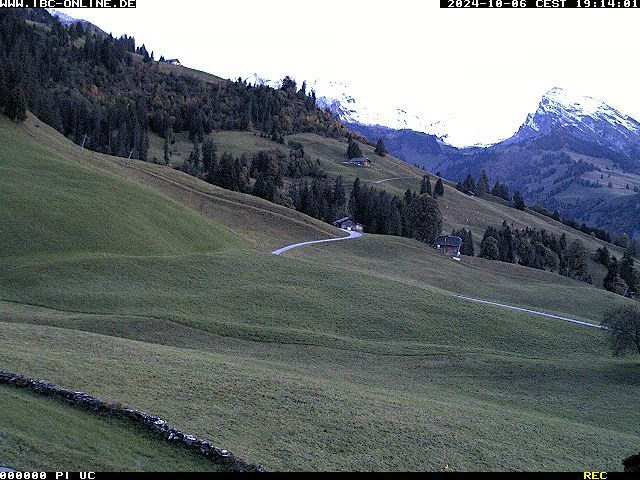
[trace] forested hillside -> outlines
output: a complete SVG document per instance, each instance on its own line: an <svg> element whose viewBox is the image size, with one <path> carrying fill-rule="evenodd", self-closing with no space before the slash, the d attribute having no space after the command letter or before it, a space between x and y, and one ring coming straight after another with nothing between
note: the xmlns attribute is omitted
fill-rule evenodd
<svg viewBox="0 0 640 480"><path fill-rule="evenodd" d="M212 83L193 77L166 73L144 46L136 47L134 37L115 38L90 31L80 23L65 29L57 19L41 9L36 12L4 9L0 13L0 106L14 120L23 119L27 109L75 142L93 150L119 156L147 159L150 131L165 137L170 129L175 132L187 131L191 140L198 140L215 130L257 130L277 140L290 133L312 132L331 137L342 137L345 132L345 128L328 113L315 106L315 92L308 92L303 84L299 89L294 81L286 79L278 90L263 86L251 86L240 80Z"/></svg>

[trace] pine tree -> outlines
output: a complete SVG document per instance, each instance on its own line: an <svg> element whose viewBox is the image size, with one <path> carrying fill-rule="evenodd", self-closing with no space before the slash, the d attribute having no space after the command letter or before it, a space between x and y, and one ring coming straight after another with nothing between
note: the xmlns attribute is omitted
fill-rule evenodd
<svg viewBox="0 0 640 480"><path fill-rule="evenodd" d="M193 176L199 176L202 172L202 153L200 145L194 142L192 150L188 158L183 167L185 172Z"/></svg>
<svg viewBox="0 0 640 480"><path fill-rule="evenodd" d="M467 256L475 256L475 250L473 242L472 233L469 229L469 231L463 229L458 231L454 230L451 235L460 237L463 241L460 251L461 254Z"/></svg>
<svg viewBox="0 0 640 480"><path fill-rule="evenodd" d="M27 117L26 113L27 111L27 103L24 91L21 85L16 85L10 92L5 102L5 114L16 123L21 123L25 121Z"/></svg>
<svg viewBox="0 0 640 480"><path fill-rule="evenodd" d="M626 233L622 233L615 241L615 245L619 246L626 249L630 246L631 241L629 235Z"/></svg>
<svg viewBox="0 0 640 480"><path fill-rule="evenodd" d="M352 138L350 138L349 141L347 151L347 158L350 160L354 158L362 158L362 153L360 148L357 142Z"/></svg>
<svg viewBox="0 0 640 480"><path fill-rule="evenodd" d="M432 189L431 185L430 178L428 175L424 175L421 182L420 195L425 194L432 195Z"/></svg>
<svg viewBox="0 0 640 480"><path fill-rule="evenodd" d="M218 158L217 157L217 147L212 139L208 138L202 146L203 169L206 173L213 171L217 165Z"/></svg>
<svg viewBox="0 0 640 480"><path fill-rule="evenodd" d="M331 220L334 221L346 213L345 211L346 203L346 195L344 186L342 176L338 176L335 181L333 186L332 193L332 217L336 217Z"/></svg>
<svg viewBox="0 0 640 480"><path fill-rule="evenodd" d="M526 205L520 191L516 191L514 195L515 208L519 210L523 211L526 209Z"/></svg>
<svg viewBox="0 0 640 480"><path fill-rule="evenodd" d="M445 191L443 182L441 178L438 178L438 179L435 185L433 193L433 197L435 198L439 197L444 196Z"/></svg>
<svg viewBox="0 0 640 480"><path fill-rule="evenodd" d="M611 261L608 267L607 273L603 281L603 287L607 290L616 293L620 295L624 295L627 289L626 283L622 280L618 274L618 263L614 256Z"/></svg>
<svg viewBox="0 0 640 480"><path fill-rule="evenodd" d="M475 183L471 175L472 174L468 174L465 180L462 184L462 190L465 194L469 192L474 193L476 189Z"/></svg>
<svg viewBox="0 0 640 480"><path fill-rule="evenodd" d="M635 269L635 264L632 253L628 250L627 250L620 261L618 267L618 271L621 278L628 286L630 290L637 293L640 288L640 277L638 273Z"/></svg>
<svg viewBox="0 0 640 480"><path fill-rule="evenodd" d="M597 249L597 260L598 262L606 267L609 267L610 263L612 262L611 255L607 247L605 246Z"/></svg>
<svg viewBox="0 0 640 480"><path fill-rule="evenodd" d="M3 69L0 69L0 116L4 111L8 95L7 86L5 77L5 73Z"/></svg>
<svg viewBox="0 0 640 480"><path fill-rule="evenodd" d="M388 154L388 151L382 138L380 138L376 145L375 149L375 153L379 156L384 157Z"/></svg>
<svg viewBox="0 0 640 480"><path fill-rule="evenodd" d="M165 132L164 145L164 162L166 165L170 165L172 160L173 152L172 145L174 141L174 136L173 129L170 125Z"/></svg>
<svg viewBox="0 0 640 480"><path fill-rule="evenodd" d="M437 202L432 198L425 194L417 197L407 206L407 215L411 236L420 241L431 244L442 231L442 225L443 217Z"/></svg>
<svg viewBox="0 0 640 480"><path fill-rule="evenodd" d="M588 253L582 242L578 238L568 245L565 256L566 258L568 272L570 276L580 278L587 274L588 268L587 259L588 261Z"/></svg>
<svg viewBox="0 0 640 480"><path fill-rule="evenodd" d="M506 183L502 184L499 182L497 180L491 192L491 194L495 196L503 199L508 201L512 200L510 195L508 186Z"/></svg>
<svg viewBox="0 0 640 480"><path fill-rule="evenodd" d="M498 260L500 256L498 241L495 237L491 236L487 236L482 242L480 248L480 252L479 256L486 259L493 260Z"/></svg>
<svg viewBox="0 0 640 480"><path fill-rule="evenodd" d="M478 180L476 188L476 192L480 195L484 194L489 192L489 179L487 174L485 170L482 170L482 172Z"/></svg>

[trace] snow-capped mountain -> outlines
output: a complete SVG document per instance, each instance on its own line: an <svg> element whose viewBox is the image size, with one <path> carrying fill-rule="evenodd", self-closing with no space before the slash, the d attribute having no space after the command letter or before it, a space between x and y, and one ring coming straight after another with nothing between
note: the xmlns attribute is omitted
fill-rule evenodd
<svg viewBox="0 0 640 480"><path fill-rule="evenodd" d="M58 18L61 23L66 26L74 24L81 21L77 19L62 12L56 10L52 8L46 8L45 10L51 15Z"/></svg>
<svg viewBox="0 0 640 480"><path fill-rule="evenodd" d="M317 79L306 82L307 91L315 90L316 94L316 103L321 108L330 110L334 115L344 123L371 126L381 126L397 130L408 129L437 136L442 139L446 137L446 122L439 120L431 120L403 105L378 105L375 100L362 101L357 95L352 92L352 88L346 82L336 81L326 81ZM274 81L254 74L246 78L247 83L255 85L266 85L276 88L280 87L282 81ZM299 86L303 82L297 81Z"/></svg>
<svg viewBox="0 0 640 480"><path fill-rule="evenodd" d="M588 96L576 96L561 88L555 87L544 95L536 112L528 115L526 120L517 133L506 142L513 143L530 138L539 137L559 128L583 140L600 144L620 151L629 154L637 150L640 143L640 123L601 101Z"/></svg>

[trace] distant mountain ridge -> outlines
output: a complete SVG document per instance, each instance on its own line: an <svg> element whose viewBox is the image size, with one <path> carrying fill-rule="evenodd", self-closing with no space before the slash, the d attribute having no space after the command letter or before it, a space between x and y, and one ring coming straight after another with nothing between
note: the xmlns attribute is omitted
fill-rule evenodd
<svg viewBox="0 0 640 480"><path fill-rule="evenodd" d="M550 209L616 233L626 232L640 237L640 123L601 101L588 97L576 96L556 86L543 96L537 110L530 114L514 136L500 143L484 148L455 148L430 135L408 130L398 130L352 124L348 127L373 141L382 138L392 154L410 163L419 165L433 172L439 171L449 180L462 181L470 173L476 180L484 169L492 181L508 182L512 192L520 189L528 204L539 203Z"/></svg>
<svg viewBox="0 0 640 480"><path fill-rule="evenodd" d="M517 143L521 141L542 136L550 133L559 128L578 138L618 150L627 155L637 155L640 150L640 123L603 102L587 96L576 96L561 88L555 87L544 95L536 112L529 114L525 122L514 136L502 143L507 144Z"/></svg>

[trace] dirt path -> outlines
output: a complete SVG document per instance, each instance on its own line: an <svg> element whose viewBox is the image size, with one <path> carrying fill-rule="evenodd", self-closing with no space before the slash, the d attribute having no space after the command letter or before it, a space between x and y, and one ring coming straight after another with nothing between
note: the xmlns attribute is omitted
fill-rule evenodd
<svg viewBox="0 0 640 480"><path fill-rule="evenodd" d="M413 176L407 176L403 177L397 177L380 180L374 182L374 184L379 184L387 182L396 180L409 179L414 179L417 177Z"/></svg>
<svg viewBox="0 0 640 480"><path fill-rule="evenodd" d="M600 325L594 324L565 317L555 315L534 310L502 304L484 300L454 294L455 297L469 301L491 305L511 310L526 312L572 323L598 329L607 329Z"/></svg>
<svg viewBox="0 0 640 480"><path fill-rule="evenodd" d="M288 251L304 246L321 243L325 243L339 241L361 238L363 234L355 231L341 230L348 234L348 237L343 237L330 239L311 241L299 243L287 246L272 252L272 254L278 256Z"/></svg>

